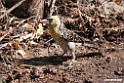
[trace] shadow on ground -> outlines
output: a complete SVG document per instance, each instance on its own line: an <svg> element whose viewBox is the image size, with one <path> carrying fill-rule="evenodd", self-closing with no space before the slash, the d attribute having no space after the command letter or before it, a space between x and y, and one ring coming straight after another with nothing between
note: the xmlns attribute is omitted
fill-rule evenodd
<svg viewBox="0 0 124 83"><path fill-rule="evenodd" d="M57 56L50 56L42 57L27 59L20 59L19 62L21 64L25 64L38 66L49 65L62 65L63 62L69 60L73 59L72 58L72 56L59 56L55 55ZM80 58L89 57L93 57L98 55L101 53L91 53L87 54L83 56L78 56L75 58Z"/></svg>

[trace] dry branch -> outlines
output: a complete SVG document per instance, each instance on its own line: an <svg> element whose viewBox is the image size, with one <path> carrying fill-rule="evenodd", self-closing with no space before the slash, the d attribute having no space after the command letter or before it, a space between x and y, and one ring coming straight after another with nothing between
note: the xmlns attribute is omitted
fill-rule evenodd
<svg viewBox="0 0 124 83"><path fill-rule="evenodd" d="M36 0L38 1L34 0L33 1L29 9L29 10L32 14L36 15L36 18L42 18L44 13L44 4L45 0ZM36 19L35 18L35 20L36 20Z"/></svg>
<svg viewBox="0 0 124 83"><path fill-rule="evenodd" d="M52 16L52 15L55 10L54 9L56 0L53 0L52 3L51 7L50 16Z"/></svg>
<svg viewBox="0 0 124 83"><path fill-rule="evenodd" d="M1 37L0 38L0 43L7 35L11 32L8 32Z"/></svg>
<svg viewBox="0 0 124 83"><path fill-rule="evenodd" d="M27 0L22 0L16 4L5 12L4 14L0 16L0 20L1 19L12 11L19 6L25 1Z"/></svg>

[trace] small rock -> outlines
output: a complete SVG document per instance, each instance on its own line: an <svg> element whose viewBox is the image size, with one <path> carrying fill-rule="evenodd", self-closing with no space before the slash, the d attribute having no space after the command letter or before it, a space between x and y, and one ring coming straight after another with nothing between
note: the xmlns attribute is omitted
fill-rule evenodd
<svg viewBox="0 0 124 83"><path fill-rule="evenodd" d="M108 57L104 60L109 63L110 63L111 59L112 58Z"/></svg>
<svg viewBox="0 0 124 83"><path fill-rule="evenodd" d="M84 83L93 83L94 80L93 79L91 75L88 79L85 79Z"/></svg>
<svg viewBox="0 0 124 83"><path fill-rule="evenodd" d="M120 68L114 72L116 73L114 74L119 75L124 75L124 69Z"/></svg>
<svg viewBox="0 0 124 83"><path fill-rule="evenodd" d="M37 68L32 68L31 74L33 78L34 76L35 78L40 77L41 71Z"/></svg>

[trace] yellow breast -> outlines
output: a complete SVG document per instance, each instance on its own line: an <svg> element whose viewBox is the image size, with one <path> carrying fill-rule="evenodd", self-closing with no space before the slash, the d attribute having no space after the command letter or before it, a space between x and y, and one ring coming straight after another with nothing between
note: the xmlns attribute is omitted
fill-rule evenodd
<svg viewBox="0 0 124 83"><path fill-rule="evenodd" d="M59 34L58 28L53 28L49 27L49 29L50 33L54 40L58 40L60 37L60 32Z"/></svg>

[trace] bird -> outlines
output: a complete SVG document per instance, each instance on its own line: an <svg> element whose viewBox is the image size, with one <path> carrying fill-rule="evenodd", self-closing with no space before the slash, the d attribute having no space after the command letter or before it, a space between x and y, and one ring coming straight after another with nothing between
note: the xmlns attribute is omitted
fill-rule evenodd
<svg viewBox="0 0 124 83"><path fill-rule="evenodd" d="M67 29L67 28L64 24L60 17L61 16L55 15L53 16L51 16L45 19L41 20L41 22L43 25L44 26L48 26L49 31L52 37L55 41L55 43L57 43L63 50L62 56L63 55L69 51L71 54L73 58L72 58L71 62L70 62L68 67L71 68L73 63L73 61L74 63L76 58L75 53L76 47L81 46L82 46L84 42L81 36L80 36L76 33L73 31L69 29Z"/></svg>

